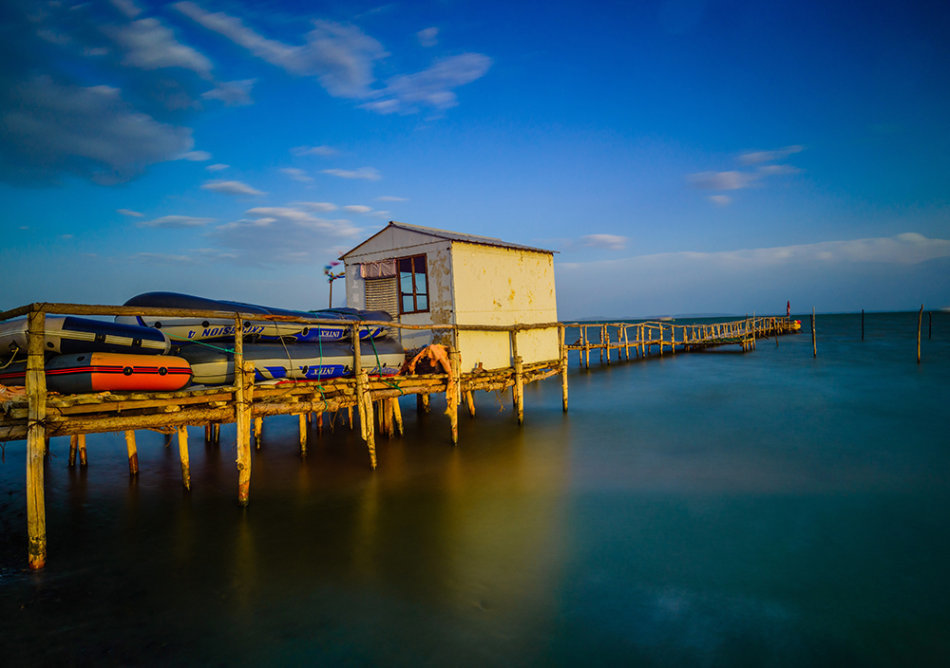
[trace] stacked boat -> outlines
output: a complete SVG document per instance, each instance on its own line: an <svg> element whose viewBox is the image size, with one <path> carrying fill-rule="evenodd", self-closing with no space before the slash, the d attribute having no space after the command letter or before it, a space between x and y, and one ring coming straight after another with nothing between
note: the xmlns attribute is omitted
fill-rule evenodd
<svg viewBox="0 0 950 668"><path fill-rule="evenodd" d="M106 391L175 391L190 385L217 385L234 383L234 318L211 319L188 317L116 316L113 322L74 317L47 316L44 336L47 388L64 393ZM387 322L393 319L387 312L340 308L309 312L289 310L168 292L150 292L129 299L125 305L187 310L226 311L262 316L243 323L243 358L255 365L254 382L269 382L329 379L353 375L354 352L350 335L352 324L364 321ZM383 325L359 326L361 361L370 374L396 375L406 356L401 344L387 336ZM25 318L0 324L0 385L24 385L27 326ZM288 321L280 318L336 321L330 325Z"/></svg>

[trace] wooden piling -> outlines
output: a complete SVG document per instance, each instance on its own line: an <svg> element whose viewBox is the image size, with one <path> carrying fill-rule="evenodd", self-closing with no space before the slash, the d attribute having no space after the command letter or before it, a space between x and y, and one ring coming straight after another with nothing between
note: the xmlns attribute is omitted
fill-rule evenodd
<svg viewBox="0 0 950 668"><path fill-rule="evenodd" d="M454 346L449 350L450 366L450 371L446 389L446 401L447 405L446 412L450 420L451 438L453 445L458 444L458 407L460 399L460 388L461 362L460 351Z"/></svg>
<svg viewBox="0 0 950 668"><path fill-rule="evenodd" d="M922 318L924 306L923 307L923 303L920 308L918 316L917 333L917 364L919 365L921 362L921 340Z"/></svg>
<svg viewBox="0 0 950 668"><path fill-rule="evenodd" d="M601 342L603 346L602 364L604 360L604 355L606 358L606 364L609 366L611 362L610 357L610 333L607 325L606 324L602 326L601 335Z"/></svg>
<svg viewBox="0 0 950 668"><path fill-rule="evenodd" d="M472 390L468 390L464 392L468 412L471 417L475 417L476 414L474 398L474 394Z"/></svg>
<svg viewBox="0 0 950 668"><path fill-rule="evenodd" d="M87 458L86 439L85 434L78 434L77 446L79 457L80 468L86 468L88 464Z"/></svg>
<svg viewBox="0 0 950 668"><path fill-rule="evenodd" d="M811 329L813 348L813 357L816 358L817 356L816 332L815 319L815 308L813 307L811 318Z"/></svg>
<svg viewBox="0 0 950 668"><path fill-rule="evenodd" d="M417 413L422 414L428 414L430 411L430 400L428 394L418 394L416 397Z"/></svg>
<svg viewBox="0 0 950 668"><path fill-rule="evenodd" d="M131 477L137 476L139 472L137 448L135 437L135 432L132 430L128 430L124 432L127 449L129 465L129 473Z"/></svg>
<svg viewBox="0 0 950 668"><path fill-rule="evenodd" d="M568 350L566 346L566 328L562 325L559 326L560 349L560 370L562 389L562 409L565 414L568 410Z"/></svg>
<svg viewBox="0 0 950 668"><path fill-rule="evenodd" d="M375 429L372 396L368 388L368 374L362 367L361 353L359 335L359 325L355 324L351 326L351 340L354 352L353 362L356 378L356 391L362 438L366 442L372 469L376 469L377 463L375 445Z"/></svg>
<svg viewBox="0 0 950 668"><path fill-rule="evenodd" d="M305 456L307 452L307 443L308 429L307 414L301 412L298 416L299 447L299 451L302 456Z"/></svg>
<svg viewBox="0 0 950 668"><path fill-rule="evenodd" d="M68 467L71 469L75 467L76 462L76 458L78 439L78 435L71 435L70 438L70 442L68 460Z"/></svg>
<svg viewBox="0 0 950 668"><path fill-rule="evenodd" d="M404 434L404 428L400 404L398 397L390 398L392 405L392 414L398 433L401 438Z"/></svg>
<svg viewBox="0 0 950 668"><path fill-rule="evenodd" d="M513 362L514 374L514 384L512 390L513 401L519 425L522 425L524 421L523 406L523 389L524 385L523 370L523 361L519 353L517 339L517 330L513 329L510 333L510 338ZM606 325L601 329L601 341L603 342L606 330ZM603 362L603 355L601 359Z"/></svg>
<svg viewBox="0 0 950 668"><path fill-rule="evenodd" d="M249 491L251 471L250 436L251 402L252 398L250 394L254 376L252 363L245 364L243 350L243 321L240 315L235 315L234 359L233 359L235 394L236 456L236 464L238 471L238 502L241 507L246 507L249 502Z"/></svg>
<svg viewBox="0 0 950 668"><path fill-rule="evenodd" d="M45 334L45 312L31 310L28 315L28 325L27 365L25 379L28 397L28 417L26 475L26 492L28 535L28 561L30 570L44 569L47 555L47 546L43 458L45 450L46 386L44 350Z"/></svg>
<svg viewBox="0 0 950 668"><path fill-rule="evenodd" d="M177 429L178 442L182 481L185 490L190 491L190 467L188 447L188 443L187 426L181 424Z"/></svg>
<svg viewBox="0 0 950 668"><path fill-rule="evenodd" d="M255 444L256 449L260 450L262 446L262 431L263 417L258 416L253 419L253 433Z"/></svg>

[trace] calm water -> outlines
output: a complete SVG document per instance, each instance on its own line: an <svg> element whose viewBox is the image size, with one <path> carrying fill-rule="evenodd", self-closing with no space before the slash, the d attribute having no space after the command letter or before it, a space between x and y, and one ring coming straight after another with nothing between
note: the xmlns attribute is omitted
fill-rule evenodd
<svg viewBox="0 0 950 668"><path fill-rule="evenodd" d="M294 418L268 418L263 447L253 458L251 508L237 509L232 426L223 430L221 448L205 447L200 429L191 430L192 493L181 491L176 448L164 449L161 435L139 432L140 477L129 482L123 439L107 435L89 437L89 469L71 472L66 465L68 439L54 439L47 474L49 567L39 575L25 572L24 442L8 443L0 472L0 664L187 664L579 665L946 665L950 652L950 443L947 426L950 373L950 314L934 314L934 340L928 340L925 314L922 366L915 363L916 314L868 314L865 341L860 342L860 316L818 316L818 360L813 359L807 317L803 334L760 342L755 353L709 352L571 372L571 413L562 415L556 378L526 388L526 426L517 428L508 397L479 393L477 418L460 417L460 447L449 446L447 418L437 412L417 418L413 399L404 402L407 436L378 442L380 469L371 473L362 442L344 428L323 436L300 461Z"/></svg>

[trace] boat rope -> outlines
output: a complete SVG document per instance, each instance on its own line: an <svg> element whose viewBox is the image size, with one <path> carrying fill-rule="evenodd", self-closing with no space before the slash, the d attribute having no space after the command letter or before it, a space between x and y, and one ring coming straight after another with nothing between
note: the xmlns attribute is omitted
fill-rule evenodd
<svg viewBox="0 0 950 668"><path fill-rule="evenodd" d="M17 354L20 350L19 346L13 343L12 348L12 354L10 359L2 366L0 366L0 369L4 369L8 367L13 363L15 359Z"/></svg>

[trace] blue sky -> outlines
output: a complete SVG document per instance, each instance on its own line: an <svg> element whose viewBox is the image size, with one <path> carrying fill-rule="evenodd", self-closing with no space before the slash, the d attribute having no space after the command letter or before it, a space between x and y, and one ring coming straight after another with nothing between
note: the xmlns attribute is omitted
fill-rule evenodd
<svg viewBox="0 0 950 668"><path fill-rule="evenodd" d="M0 196L4 202L2 260L7 277L2 308L41 300L117 304L142 291L169 290L297 308L323 307L328 301L323 266L392 220L479 234L557 250L558 302L562 318L782 311L788 298L797 312L950 307L950 7L944 2L765 2L680 0L594 3L394 2L184 1L104 0L93 2L7 0L0 9Z"/></svg>

